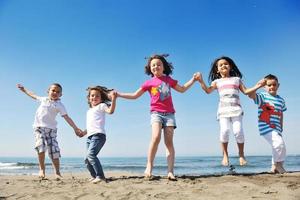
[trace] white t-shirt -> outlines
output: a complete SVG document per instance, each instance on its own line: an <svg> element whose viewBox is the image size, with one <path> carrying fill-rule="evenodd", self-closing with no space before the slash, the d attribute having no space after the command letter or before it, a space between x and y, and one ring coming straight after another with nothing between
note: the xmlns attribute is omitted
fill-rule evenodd
<svg viewBox="0 0 300 200"><path fill-rule="evenodd" d="M105 109L109 108L108 107L105 103L100 103L100 104L94 107L89 109L87 112L86 122L87 134L88 137L92 135L97 133L101 133L105 134L105 127L104 129L105 123Z"/></svg>
<svg viewBox="0 0 300 200"><path fill-rule="evenodd" d="M41 102L36 112L33 125L34 128L39 127L44 127L52 129L56 129L57 123L57 122L55 119L58 113L60 113L61 116L63 116L67 114L67 112L64 106L59 99L55 101L51 100L47 97L37 97L37 101Z"/></svg>

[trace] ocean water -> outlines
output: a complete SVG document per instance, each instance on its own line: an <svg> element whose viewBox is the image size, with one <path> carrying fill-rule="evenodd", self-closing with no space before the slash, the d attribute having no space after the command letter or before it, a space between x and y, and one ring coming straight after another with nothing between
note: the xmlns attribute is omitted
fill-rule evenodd
<svg viewBox="0 0 300 200"><path fill-rule="evenodd" d="M222 157L214 156L211 157L207 156L197 157L176 157L175 166L175 175L218 175L227 174L230 170L230 168L221 166ZM0 175L36 175L38 172L38 163L37 158L19 157L0 157ZM105 172L128 172L142 175L145 169L146 161L146 157L111 157L113 158L106 157L104 158L100 158L101 163ZM248 165L244 166L239 166L238 161L238 157L230 157L230 161L236 173L241 173L246 174L267 172L270 170L271 160L271 156L247 156ZM84 162L84 158L69 158L63 157L61 160L61 174L66 173L87 172ZM287 157L284 165L287 171L300 171L300 155L291 155ZM166 158L162 157L156 157L153 173L155 175L166 175L167 167ZM50 160L46 159L46 173L49 174L53 172Z"/></svg>

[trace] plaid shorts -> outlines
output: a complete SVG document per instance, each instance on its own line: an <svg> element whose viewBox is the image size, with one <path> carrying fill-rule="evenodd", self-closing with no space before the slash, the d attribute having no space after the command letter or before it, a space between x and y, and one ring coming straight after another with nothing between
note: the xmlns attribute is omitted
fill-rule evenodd
<svg viewBox="0 0 300 200"><path fill-rule="evenodd" d="M51 159L56 159L60 157L61 157L60 152L60 151L57 140L56 141L57 134L57 130L43 127L38 127L34 129L35 139L35 148L38 153L46 152L46 150L48 150L48 154Z"/></svg>

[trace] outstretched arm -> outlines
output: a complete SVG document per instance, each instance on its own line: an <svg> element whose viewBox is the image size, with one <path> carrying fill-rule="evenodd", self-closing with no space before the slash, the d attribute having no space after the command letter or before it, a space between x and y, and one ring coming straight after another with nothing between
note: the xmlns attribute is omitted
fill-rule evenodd
<svg viewBox="0 0 300 200"><path fill-rule="evenodd" d="M173 88L178 92L183 93L191 87L198 78L200 75L200 73L198 72L196 73L194 73L193 77L187 82L182 86L178 84Z"/></svg>
<svg viewBox="0 0 300 200"><path fill-rule="evenodd" d="M255 86L254 86L250 88L246 88L242 82L241 83L239 88L245 95L249 95L249 97L251 98L250 96L253 96L252 92L253 93L255 93L258 89L262 87L266 84L266 80L264 79L262 79L258 81Z"/></svg>
<svg viewBox="0 0 300 200"><path fill-rule="evenodd" d="M119 93L118 91L117 96L118 97L119 97L127 99L136 99L140 97L140 96L146 91L142 90L142 88L139 88L136 92L132 93Z"/></svg>
<svg viewBox="0 0 300 200"><path fill-rule="evenodd" d="M26 89L23 85L19 84L17 84L17 87L23 92L30 97L34 99L37 99L39 97L36 95L32 92Z"/></svg>
<svg viewBox="0 0 300 200"><path fill-rule="evenodd" d="M118 92L114 91L111 93L112 103L110 106L111 107L109 107L104 111L109 114L113 114L115 110L116 104L117 93Z"/></svg>
<svg viewBox="0 0 300 200"><path fill-rule="evenodd" d="M201 72L198 80L200 84L202 89L208 94L209 94L215 90L216 88L216 84L214 83L212 83L212 85L208 87L207 86L204 81Z"/></svg>

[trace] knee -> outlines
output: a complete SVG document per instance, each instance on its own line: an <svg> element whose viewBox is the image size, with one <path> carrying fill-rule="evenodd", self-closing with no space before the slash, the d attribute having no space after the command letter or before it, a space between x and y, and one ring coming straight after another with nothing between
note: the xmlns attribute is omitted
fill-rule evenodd
<svg viewBox="0 0 300 200"><path fill-rule="evenodd" d="M235 136L237 144L238 143L244 143L244 139L245 141L243 131L237 131L239 132L234 132L234 136Z"/></svg>
<svg viewBox="0 0 300 200"><path fill-rule="evenodd" d="M229 141L229 137L230 129L224 129L226 128L220 130L220 141L223 143L227 143Z"/></svg>

